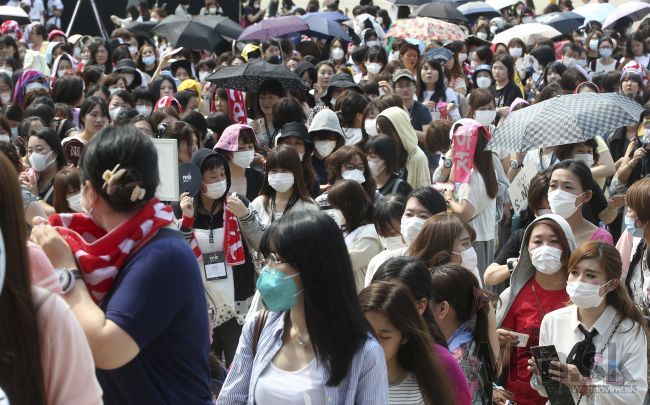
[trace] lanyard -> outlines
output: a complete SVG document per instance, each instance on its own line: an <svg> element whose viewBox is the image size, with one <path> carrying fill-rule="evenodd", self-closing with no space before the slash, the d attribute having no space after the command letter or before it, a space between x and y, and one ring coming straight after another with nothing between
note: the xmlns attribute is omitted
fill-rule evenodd
<svg viewBox="0 0 650 405"><path fill-rule="evenodd" d="M532 291L538 305L538 308L541 314L542 314L542 319L545 315L545 313L543 309L540 301L536 292L534 284L535 282L536 281L532 280L531 285Z"/></svg>

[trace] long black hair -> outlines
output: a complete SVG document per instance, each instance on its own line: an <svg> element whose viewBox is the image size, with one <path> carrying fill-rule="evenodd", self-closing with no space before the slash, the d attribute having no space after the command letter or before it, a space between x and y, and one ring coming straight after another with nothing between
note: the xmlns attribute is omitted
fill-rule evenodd
<svg viewBox="0 0 650 405"><path fill-rule="evenodd" d="M441 101L447 101L446 96L445 75L441 63L435 59L423 59L417 67L418 76L416 86L417 84L417 97L420 102L432 101L436 102ZM423 99L426 88L422 78L421 71L424 65L427 65L438 72L438 79L435 84L434 89L434 93L431 98L431 100L425 100Z"/></svg>
<svg viewBox="0 0 650 405"><path fill-rule="evenodd" d="M331 387L340 384L350 369L354 355L358 352L368 338L371 330L363 314L358 301L352 267L345 242L340 229L331 217L322 211L318 211L305 216L304 212L290 211L272 224L263 235L261 242L261 252L265 257L272 252L276 253L300 273L304 291L304 308L307 328L316 355L327 368L329 376L326 384Z"/></svg>

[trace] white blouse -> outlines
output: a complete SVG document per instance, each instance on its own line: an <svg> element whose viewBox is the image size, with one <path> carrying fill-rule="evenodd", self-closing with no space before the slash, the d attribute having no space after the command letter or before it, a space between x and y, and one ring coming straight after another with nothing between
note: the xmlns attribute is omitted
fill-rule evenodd
<svg viewBox="0 0 650 405"><path fill-rule="evenodd" d="M326 401L324 388L325 384L325 370L318 362L315 356L310 363L302 369L295 371L285 371L280 369L271 362L264 370L257 381L255 388L255 401L257 404L272 405L325 405Z"/></svg>

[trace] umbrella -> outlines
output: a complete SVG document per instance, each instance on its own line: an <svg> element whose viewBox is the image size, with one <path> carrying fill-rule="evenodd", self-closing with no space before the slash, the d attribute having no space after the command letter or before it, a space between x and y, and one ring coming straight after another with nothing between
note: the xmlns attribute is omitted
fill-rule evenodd
<svg viewBox="0 0 650 405"><path fill-rule="evenodd" d="M236 40L240 36L244 29L240 25L229 18L218 15L201 15L193 17L193 20L197 22L212 28L223 37L230 40Z"/></svg>
<svg viewBox="0 0 650 405"><path fill-rule="evenodd" d="M575 30L584 23L585 17L574 12L568 11L563 12L554 12L536 17L535 22L548 25L558 30L563 34L567 34Z"/></svg>
<svg viewBox="0 0 650 405"><path fill-rule="evenodd" d="M647 15L650 11L650 4L639 1L629 1L631 2L626 2L616 8L615 12L607 16L603 23L602 29L606 29L614 25L619 20L626 17L634 21L638 21Z"/></svg>
<svg viewBox="0 0 650 405"><path fill-rule="evenodd" d="M305 17L322 17L327 19L328 20L338 22L344 21L348 21L350 17L348 17L339 11L325 11L323 12L313 12L305 14Z"/></svg>
<svg viewBox="0 0 650 405"><path fill-rule="evenodd" d="M425 5L419 9L416 16L425 17L430 17L444 20L460 22L468 22L468 20L452 3L444 2L439 2L437 3L430 3Z"/></svg>
<svg viewBox="0 0 650 405"><path fill-rule="evenodd" d="M462 31L458 25L435 19L428 17L418 17L416 18L396 20L386 34L387 37L404 38L402 39L410 38L425 41L433 40L440 41L446 40L450 41L461 40L465 40L466 34Z"/></svg>
<svg viewBox="0 0 650 405"><path fill-rule="evenodd" d="M495 35L491 42L494 44L500 43L507 44L513 38L521 38L527 45L531 45L538 41L549 39L562 35L562 33L553 27L539 23L528 23L517 25Z"/></svg>
<svg viewBox="0 0 650 405"><path fill-rule="evenodd" d="M445 62L449 60L453 57L453 52L446 48L443 47L439 48L433 48L426 52L423 57L424 60L431 60L436 59Z"/></svg>
<svg viewBox="0 0 650 405"><path fill-rule="evenodd" d="M0 6L0 21L12 20L16 21L20 25L26 25L31 23L31 19L27 13L23 9L19 7L9 6Z"/></svg>
<svg viewBox="0 0 650 405"><path fill-rule="evenodd" d="M480 15L491 19L492 18L501 16L501 14L498 10L486 3L482 1L471 1L473 2L466 3L459 6L457 8L462 14L471 19L477 19Z"/></svg>
<svg viewBox="0 0 650 405"><path fill-rule="evenodd" d="M308 24L308 29L300 32L311 37L325 38L325 39L337 37L345 41L351 42L352 39L342 26L336 22L323 17L313 16L305 16L300 17Z"/></svg>
<svg viewBox="0 0 650 405"><path fill-rule="evenodd" d="M396 6L403 5L408 5L419 6L427 4L431 2L431 0L395 0L394 3Z"/></svg>
<svg viewBox="0 0 650 405"><path fill-rule="evenodd" d="M486 0L486 3L492 7L498 10L500 10L505 8L510 7L520 2L522 0Z"/></svg>
<svg viewBox="0 0 650 405"><path fill-rule="evenodd" d="M237 40L243 41L250 40L259 40L263 41L294 33L305 31L309 29L308 23L296 15L290 15L288 16L277 17L265 19L246 28Z"/></svg>
<svg viewBox="0 0 650 405"><path fill-rule="evenodd" d="M308 88L298 76L283 64L272 64L260 59L256 59L251 62L243 64L223 67L206 78L206 80L213 83L219 87L233 89L248 92L256 92L264 81L271 79L277 80L286 89L295 89L307 92Z"/></svg>
<svg viewBox="0 0 650 405"><path fill-rule="evenodd" d="M172 15L165 18L155 27L150 31L165 38L177 47L185 47L193 49L199 49L214 50L217 45L225 40L215 29L192 19L191 17L181 17Z"/></svg>
<svg viewBox="0 0 650 405"><path fill-rule="evenodd" d="M630 97L615 93L584 93L559 96L511 113L497 129L486 149L516 152L524 152L528 150L566 144L582 142L598 135L604 135L618 128L637 123L644 108Z"/></svg>
<svg viewBox="0 0 650 405"><path fill-rule="evenodd" d="M133 21L124 26L126 27L124 28L133 33L134 32L139 31L148 32L158 25L158 23L150 21Z"/></svg>
<svg viewBox="0 0 650 405"><path fill-rule="evenodd" d="M585 19L586 22L593 21L597 21L601 23L611 14L612 14L616 11L616 7L611 4L607 3L589 3L585 5L574 9L573 12L582 15Z"/></svg>

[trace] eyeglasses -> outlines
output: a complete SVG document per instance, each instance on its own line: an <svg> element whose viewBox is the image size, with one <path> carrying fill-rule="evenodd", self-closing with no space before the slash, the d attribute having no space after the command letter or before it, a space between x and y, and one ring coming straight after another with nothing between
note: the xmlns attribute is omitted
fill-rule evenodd
<svg viewBox="0 0 650 405"><path fill-rule="evenodd" d="M270 253L265 257L259 254L255 260L255 267L257 272L260 273L262 269L266 266L271 265L277 265L282 264L287 262L279 257L281 256L274 253Z"/></svg>
<svg viewBox="0 0 650 405"><path fill-rule="evenodd" d="M344 170L352 170L357 169L361 171L364 171L365 169L364 165L362 164L357 165L351 164L346 164L342 166Z"/></svg>

